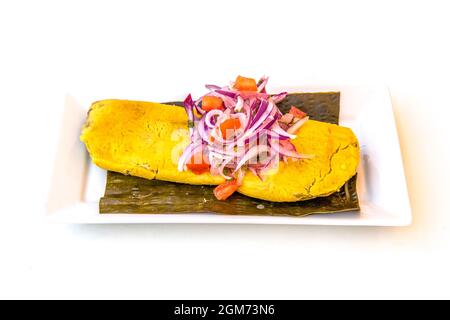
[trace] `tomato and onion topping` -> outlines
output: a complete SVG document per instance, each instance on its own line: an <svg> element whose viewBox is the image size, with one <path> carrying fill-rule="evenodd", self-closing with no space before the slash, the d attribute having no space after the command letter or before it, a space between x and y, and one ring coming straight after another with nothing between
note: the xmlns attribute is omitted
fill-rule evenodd
<svg viewBox="0 0 450 320"><path fill-rule="evenodd" d="M217 199L225 200L238 189L241 184L245 172L249 171L262 179L267 171L275 167L280 160L295 159L309 159L313 156L298 153L291 139L296 138L296 134L300 127L308 121L308 116L293 105L289 112L283 115L276 105L286 97L286 92L271 94L266 93L267 77L263 77L258 81L252 78L238 76L230 86L205 85L209 92L195 102L189 94L184 101L184 105L188 118L188 123L190 142L181 155L178 162L178 171L188 170L196 174L205 174L220 175L226 181L215 188L214 193Z"/></svg>

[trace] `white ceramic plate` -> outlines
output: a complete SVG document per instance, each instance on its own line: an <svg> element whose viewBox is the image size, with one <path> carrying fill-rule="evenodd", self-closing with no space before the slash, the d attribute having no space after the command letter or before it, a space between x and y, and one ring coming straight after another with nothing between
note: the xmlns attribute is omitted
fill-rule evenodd
<svg viewBox="0 0 450 320"><path fill-rule="evenodd" d="M337 85L333 86L294 87L280 88L274 91L303 92L341 91L341 101L340 124L352 128L360 141L361 149L361 163L358 170L358 181L357 185L361 211L302 217L246 216L230 216L211 214L162 214L158 215L126 214L100 215L98 211L98 202L104 191L106 172L92 165L83 144L79 140L79 133L86 116L88 105L82 106L73 98L68 96L65 103L65 110L53 179L48 201L48 216L51 220L69 223L208 223L330 225L400 226L410 225L412 219L397 133L388 88L381 86L362 87Z"/></svg>

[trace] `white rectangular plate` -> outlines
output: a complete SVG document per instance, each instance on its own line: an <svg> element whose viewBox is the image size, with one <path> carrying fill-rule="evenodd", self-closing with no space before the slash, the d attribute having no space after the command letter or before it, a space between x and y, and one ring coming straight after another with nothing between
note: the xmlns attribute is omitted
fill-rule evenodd
<svg viewBox="0 0 450 320"><path fill-rule="evenodd" d="M318 225L406 226L410 224L412 219L398 138L388 88L381 86L362 87L337 85L332 86L290 87L272 91L304 92L341 91L341 101L340 124L352 128L360 141L361 149L361 163L358 170L358 181L357 185L361 211L355 212L315 215L304 217L242 216L231 216L211 214L160 214L156 215L134 214L98 214L99 200L104 191L106 172L93 166L85 149L79 138L81 127L86 117L88 105L82 106L73 98L68 96L65 102L65 110L52 183L48 201L48 217L54 221L70 223L209 223L242 224L283 224Z"/></svg>

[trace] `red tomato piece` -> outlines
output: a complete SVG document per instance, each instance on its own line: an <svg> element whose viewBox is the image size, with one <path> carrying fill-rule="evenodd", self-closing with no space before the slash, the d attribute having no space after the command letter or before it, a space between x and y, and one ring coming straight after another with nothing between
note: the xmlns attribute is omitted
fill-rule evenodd
<svg viewBox="0 0 450 320"><path fill-rule="evenodd" d="M291 106L291 108L289 112L289 114L291 114L295 117L301 119L307 116L307 114L294 106Z"/></svg>
<svg viewBox="0 0 450 320"><path fill-rule="evenodd" d="M224 107L223 101L221 98L213 96L206 96L202 98L202 109L206 111L217 109L221 110L225 108Z"/></svg>
<svg viewBox="0 0 450 320"><path fill-rule="evenodd" d="M255 80L256 79L238 76L236 79L234 86L234 88L240 91L255 92L257 91L257 84Z"/></svg>
<svg viewBox="0 0 450 320"><path fill-rule="evenodd" d="M205 155L198 153L192 156L190 160L186 163L186 167L195 174L202 174L210 171L210 165L208 160Z"/></svg>
<svg viewBox="0 0 450 320"><path fill-rule="evenodd" d="M233 181L228 181L222 184L217 186L214 190L214 194L217 199L220 200L225 200L231 196L238 188L239 186L236 180L231 180Z"/></svg>
<svg viewBox="0 0 450 320"><path fill-rule="evenodd" d="M240 128L241 126L240 120L235 118L231 118L226 120L220 124L220 128L222 135L223 138L226 139L230 136L230 133L232 133L236 130Z"/></svg>

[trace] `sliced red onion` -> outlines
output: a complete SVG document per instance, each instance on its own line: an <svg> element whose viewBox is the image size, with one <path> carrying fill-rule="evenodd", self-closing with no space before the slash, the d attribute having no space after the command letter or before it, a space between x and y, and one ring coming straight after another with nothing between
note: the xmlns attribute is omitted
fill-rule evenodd
<svg viewBox="0 0 450 320"><path fill-rule="evenodd" d="M248 166L248 169L256 176L262 181L264 181L264 173L271 169L278 163L279 159L280 158L276 155L273 155L267 163L262 166Z"/></svg>
<svg viewBox="0 0 450 320"><path fill-rule="evenodd" d="M248 113L249 112L248 118L249 120L245 129L246 130L248 130L250 126L253 122L254 116L253 111L257 109L258 104L258 100L256 99L252 100L254 101L249 105Z"/></svg>
<svg viewBox="0 0 450 320"><path fill-rule="evenodd" d="M272 111L275 106L272 102L268 101L270 102L265 101L265 103L261 105L259 110L258 111L258 112L253 120L250 130L253 128L254 129L259 127L267 118L270 115ZM261 114L260 110L263 109L263 111Z"/></svg>
<svg viewBox="0 0 450 320"><path fill-rule="evenodd" d="M271 130L267 130L266 133L268 137L269 138L275 140L286 140L291 139L287 136L284 136L280 135L277 133Z"/></svg>
<svg viewBox="0 0 450 320"><path fill-rule="evenodd" d="M214 90L221 90L222 88L216 85L208 84L205 85L206 89L213 91Z"/></svg>
<svg viewBox="0 0 450 320"><path fill-rule="evenodd" d="M267 109L269 105L269 102L265 100L261 100L257 111L253 119L252 120L251 126L253 127L255 122L257 122L262 116ZM264 118L263 121L265 120Z"/></svg>
<svg viewBox="0 0 450 320"><path fill-rule="evenodd" d="M215 156L224 158L227 157L240 157L244 154L245 150L242 148L238 148L237 150L231 149L227 149L221 148L215 145L210 145L208 148L210 152L212 152Z"/></svg>
<svg viewBox="0 0 450 320"><path fill-rule="evenodd" d="M251 142L253 140L266 136L267 139L267 133L269 128L273 125L276 120L273 116L269 116L263 124L258 128L250 134L246 136L244 143L247 144Z"/></svg>
<svg viewBox="0 0 450 320"><path fill-rule="evenodd" d="M294 123L287 131L287 132L292 134L297 132L302 125L306 123L309 119L308 115L307 117L304 118Z"/></svg>
<svg viewBox="0 0 450 320"><path fill-rule="evenodd" d="M223 111L217 109L209 111L204 117L205 117L205 123L210 129L214 128L217 121L217 119L213 117L221 117L219 116L223 115Z"/></svg>
<svg viewBox="0 0 450 320"><path fill-rule="evenodd" d="M179 172L184 171L184 166L187 160L191 158L194 154L202 149L203 144L201 142L199 143L194 143L196 144L191 143L184 151L181 156L178 163L178 170L181 171Z"/></svg>
<svg viewBox="0 0 450 320"><path fill-rule="evenodd" d="M263 92L267 84L269 78L267 77L262 77L258 82L258 84L257 91L261 93L262 92Z"/></svg>
<svg viewBox="0 0 450 320"><path fill-rule="evenodd" d="M233 157L224 156L213 152L210 152L208 157L211 165L211 170L210 168L211 173L216 175L220 175L226 179L232 179L232 177L225 175L224 172L225 167L233 160Z"/></svg>
<svg viewBox="0 0 450 320"><path fill-rule="evenodd" d="M245 130L241 136L237 137L236 144L241 145L239 144L245 143L243 144L248 143L248 142L252 137L257 136L260 131L267 128L270 125L266 124L263 126L261 126L267 119L270 116L271 110L274 106L274 105L269 103L269 106L263 113L259 115L259 119L249 128ZM273 118L268 120L272 124L276 123ZM272 106L271 108L270 106L271 104Z"/></svg>
<svg viewBox="0 0 450 320"><path fill-rule="evenodd" d="M232 177L224 174L224 170L227 165L227 164L231 162L232 158L227 158L224 160L223 161L218 170L219 174L224 178L231 181Z"/></svg>
<svg viewBox="0 0 450 320"><path fill-rule="evenodd" d="M203 116L198 123L197 127L197 131L200 137L204 142L209 143L210 141L210 128L207 127L205 122L206 116Z"/></svg>
<svg viewBox="0 0 450 320"><path fill-rule="evenodd" d="M236 172L241 168L246 162L260 154L270 152L270 147L266 145L257 145L253 147L240 159L240 160L237 165L235 170L233 171Z"/></svg>
<svg viewBox="0 0 450 320"><path fill-rule="evenodd" d="M249 98L247 103L249 107L250 106L252 109L255 102L256 102L256 98L254 97L250 97L252 98Z"/></svg>
<svg viewBox="0 0 450 320"><path fill-rule="evenodd" d="M189 94L184 101L184 107L187 114L188 120L188 126L190 134L191 140L192 142L194 135L194 124L193 101L191 95Z"/></svg>
<svg viewBox="0 0 450 320"><path fill-rule="evenodd" d="M247 128L248 125L250 121L251 115L251 108L249 104L248 103L244 101L244 103L241 112L242 113L246 115L247 121L245 128Z"/></svg>
<svg viewBox="0 0 450 320"><path fill-rule="evenodd" d="M188 116L188 120L193 122L194 119L193 108L194 103L192 99L192 96L189 94L184 101L184 107Z"/></svg>
<svg viewBox="0 0 450 320"><path fill-rule="evenodd" d="M194 102L192 99L191 95L189 94L185 100L184 103L185 109L188 105L190 109L191 108L192 112L194 109L201 115L202 115L206 112L200 108L198 104L200 103L198 102L202 100L200 99Z"/></svg>
<svg viewBox="0 0 450 320"><path fill-rule="evenodd" d="M263 130L267 130L269 129L274 125L277 120L273 115L269 115L266 119L262 124L260 127Z"/></svg>
<svg viewBox="0 0 450 320"><path fill-rule="evenodd" d="M237 102L235 107L234 110L236 112L240 112L242 109L244 105L244 99L242 97L238 96L237 98Z"/></svg>
<svg viewBox="0 0 450 320"><path fill-rule="evenodd" d="M238 94L229 90L218 89L214 91L219 94L230 98L235 99L238 97Z"/></svg>
<svg viewBox="0 0 450 320"><path fill-rule="evenodd" d="M220 161L215 161L216 159L215 155L213 153L209 152L208 153L208 160L210 164L210 170L211 174L215 175L218 174L217 170L217 166L219 165L216 163Z"/></svg>
<svg viewBox="0 0 450 320"><path fill-rule="evenodd" d="M277 161L278 163L278 155L276 154L274 154L270 159L261 169L262 172L272 169L272 168Z"/></svg>
<svg viewBox="0 0 450 320"><path fill-rule="evenodd" d="M296 137L296 135L292 134L287 131L283 130L279 125L278 123L275 123L272 128L271 130L279 135L283 137L288 137L290 139L295 139Z"/></svg>
<svg viewBox="0 0 450 320"><path fill-rule="evenodd" d="M276 94L271 97L273 102L274 103L276 104L280 102L286 97L288 93L286 92L281 92L283 93Z"/></svg>

